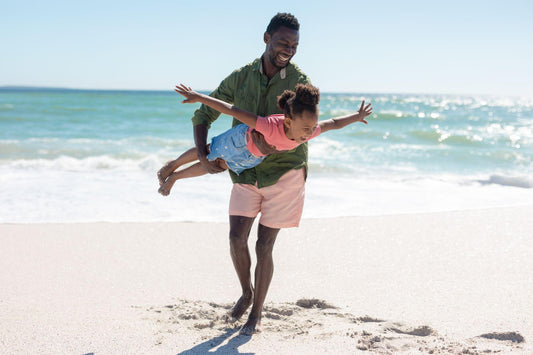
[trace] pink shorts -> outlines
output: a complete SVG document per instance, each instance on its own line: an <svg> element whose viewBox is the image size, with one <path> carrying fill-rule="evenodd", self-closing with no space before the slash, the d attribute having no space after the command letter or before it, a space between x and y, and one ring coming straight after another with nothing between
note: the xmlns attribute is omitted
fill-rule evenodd
<svg viewBox="0 0 533 355"><path fill-rule="evenodd" d="M255 185L235 183L233 187L230 198L229 215L240 216L255 218L261 212L259 223L267 227L274 228L281 228L298 227L303 210L305 191L305 186L304 169L293 169L283 175L276 184L259 189Z"/></svg>

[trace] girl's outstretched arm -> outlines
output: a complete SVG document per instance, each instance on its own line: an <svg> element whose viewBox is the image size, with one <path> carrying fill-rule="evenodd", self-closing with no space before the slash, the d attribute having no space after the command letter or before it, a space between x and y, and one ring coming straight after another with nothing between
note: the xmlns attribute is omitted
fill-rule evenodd
<svg viewBox="0 0 533 355"><path fill-rule="evenodd" d="M370 103L365 106L365 101L363 101L358 112L350 115L343 116L332 118L327 120L319 121L318 125L320 126L322 133L330 130L339 129L343 128L348 125L357 122L369 123L364 119L372 113L372 108Z"/></svg>
<svg viewBox="0 0 533 355"><path fill-rule="evenodd" d="M183 84L181 84L176 86L175 91L186 98L181 103L192 103L199 102L208 106L222 113L230 115L250 127L255 128L257 120L257 115L241 109L218 99L210 97L210 96L198 93Z"/></svg>

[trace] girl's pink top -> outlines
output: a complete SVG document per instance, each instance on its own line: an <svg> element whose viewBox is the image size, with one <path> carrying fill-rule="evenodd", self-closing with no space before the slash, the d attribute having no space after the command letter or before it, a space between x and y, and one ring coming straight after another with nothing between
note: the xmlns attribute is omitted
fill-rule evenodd
<svg viewBox="0 0 533 355"><path fill-rule="evenodd" d="M290 139L286 135L284 131L284 114L275 114L267 117L258 116L255 129L264 135L266 142L276 147L276 149L282 151L291 150L297 147L300 143ZM248 137L247 148L254 156L264 156L253 142L250 135L252 128L249 128L247 133ZM318 126L310 137L307 138L306 141L316 137L322 132L319 126Z"/></svg>

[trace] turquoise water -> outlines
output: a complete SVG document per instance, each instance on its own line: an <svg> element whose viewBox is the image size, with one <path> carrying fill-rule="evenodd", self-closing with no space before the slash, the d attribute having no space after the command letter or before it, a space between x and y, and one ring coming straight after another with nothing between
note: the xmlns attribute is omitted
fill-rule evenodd
<svg viewBox="0 0 533 355"><path fill-rule="evenodd" d="M354 124L342 130L327 133L310 142L310 179L323 188L336 179L348 185L379 180L383 183L429 180L461 185L477 182L484 186L496 184L520 189L533 187L533 98L459 96L449 95L341 94L323 93L320 105L321 119L356 112L362 99L372 102L374 111L368 125ZM51 181L81 181L90 176L102 180L99 185L93 181L84 183L98 191L119 178L132 184L148 185L161 164L193 145L191 117L198 104L181 104L178 95L172 92L89 91L65 90L5 90L0 90L0 169L3 184L0 198L11 200L5 221L19 221L24 213L19 200L28 203L37 193L31 189L21 190L18 185L23 180L30 186L40 186L37 195L64 203L68 196L57 197ZM209 133L217 134L230 127L232 118L221 116ZM191 191L190 200L202 198L209 204L224 206L222 201ZM227 189L228 177L211 177L212 183ZM146 190L147 205L152 205L153 189ZM106 192L108 196L125 193L115 187ZM40 217L35 220L66 220L69 216L57 218ZM86 197L90 206L100 202L90 200L90 194ZM11 191L19 187L17 198ZM34 179L37 172L41 180ZM159 219L157 215L146 219ZM200 208L195 215L203 213Z"/></svg>
<svg viewBox="0 0 533 355"><path fill-rule="evenodd" d="M376 169L409 169L423 172L465 174L491 173L510 174L531 174L533 158L533 102L525 99L412 95L390 95L322 94L321 119L354 112L362 99L373 102L374 113L368 126L358 124L325 135L319 152L313 152L312 161L317 167L343 171ZM176 94L169 92L50 91L18 92L2 91L0 95L0 160L7 165L19 159L54 159L64 155L79 158L102 156L139 159L149 154L174 155L192 144L191 116L198 105L180 104ZM213 133L217 133L229 127L230 119L226 117L214 124Z"/></svg>

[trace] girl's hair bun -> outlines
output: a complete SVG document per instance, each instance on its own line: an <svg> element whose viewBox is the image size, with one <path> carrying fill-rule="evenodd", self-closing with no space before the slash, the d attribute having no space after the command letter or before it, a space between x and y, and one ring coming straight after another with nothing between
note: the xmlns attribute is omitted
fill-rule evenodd
<svg viewBox="0 0 533 355"><path fill-rule="evenodd" d="M304 105L314 106L318 104L320 99L320 93L318 88L309 84L297 84L295 91L296 94L295 101L299 102Z"/></svg>
<svg viewBox="0 0 533 355"><path fill-rule="evenodd" d="M313 86L310 84L297 84L295 90L296 91L286 90L278 97L278 106L284 111L285 115L292 118L305 110L312 112L318 112L317 106L320 99L320 92L318 88Z"/></svg>
<svg viewBox="0 0 533 355"><path fill-rule="evenodd" d="M284 111L287 106L287 102L292 99L296 96L296 93L293 91L289 90L285 90L279 97L278 95L278 106Z"/></svg>

